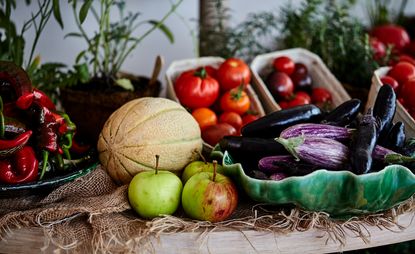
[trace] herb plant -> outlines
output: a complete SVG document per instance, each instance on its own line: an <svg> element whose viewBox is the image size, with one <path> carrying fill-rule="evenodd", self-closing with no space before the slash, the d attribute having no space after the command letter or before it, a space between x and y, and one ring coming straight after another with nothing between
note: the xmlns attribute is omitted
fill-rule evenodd
<svg viewBox="0 0 415 254"><path fill-rule="evenodd" d="M150 20L138 22L139 13L131 13L125 14L125 1L105 0L100 0L98 8L93 5L91 0L87 0L83 2L75 0L71 0L73 14L79 31L68 34L67 36L78 37L83 39L88 47L77 54L75 66L84 73L89 74L89 77L84 76L88 80L95 78L102 79L107 88L111 87L115 84L119 85L129 90L133 90L133 86L129 80L125 79L119 79L117 75L126 59L131 53L149 34L158 29L164 33L171 43L175 42L172 32L164 25L165 20L173 13L183 0L172 3L171 9L159 20ZM98 25L98 30L90 35L84 30L83 23L87 17L88 13L92 13L94 19ZM115 7L119 10L120 20L113 22L111 21L112 11ZM133 35L138 27L145 24L151 25L148 29L141 34Z"/></svg>

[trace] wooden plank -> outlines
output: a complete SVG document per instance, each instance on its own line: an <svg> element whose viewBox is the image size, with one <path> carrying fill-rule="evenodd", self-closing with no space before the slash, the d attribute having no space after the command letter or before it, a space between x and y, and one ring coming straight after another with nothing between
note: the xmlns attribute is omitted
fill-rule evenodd
<svg viewBox="0 0 415 254"><path fill-rule="evenodd" d="M344 251L367 248L391 244L412 240L415 240L415 225L412 221L415 213L409 213L399 216L397 222L401 225L407 227L403 231L395 232L375 227L368 227L371 236L369 243L365 243L361 238L354 237L351 233L346 239L346 244L342 247L338 242L328 241L323 231L315 230L309 230L305 232L293 232L285 235L266 232L251 231L236 232L238 231L225 231L211 232L205 237L200 237L200 233L189 233L167 234L161 235L159 239L152 238L152 242L156 253L227 253L231 252L244 253L281 253L285 254L296 253L327 253ZM16 230L0 242L0 253L27 253L40 252L45 240L41 228L22 228ZM52 253L54 249L50 248L45 252Z"/></svg>

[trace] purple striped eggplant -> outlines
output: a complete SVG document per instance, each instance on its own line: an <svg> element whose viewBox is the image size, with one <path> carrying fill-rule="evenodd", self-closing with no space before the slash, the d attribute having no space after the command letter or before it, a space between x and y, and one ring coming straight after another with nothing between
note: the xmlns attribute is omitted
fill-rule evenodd
<svg viewBox="0 0 415 254"><path fill-rule="evenodd" d="M274 156L270 156L262 158L258 163L258 169L263 172L268 173L272 173L283 172L289 175L294 176L301 176L305 175L314 171L318 168L314 165L301 161L297 161L292 155L276 155Z"/></svg>
<svg viewBox="0 0 415 254"><path fill-rule="evenodd" d="M276 138L275 140L283 145L287 150L291 154L298 160L301 160L322 168L337 170L347 169L349 164L349 148L338 141L332 139L317 137L305 136L296 137L287 139L281 138ZM375 146L372 156L373 158L389 164L401 164L415 162L415 158L404 156L389 149L379 146Z"/></svg>
<svg viewBox="0 0 415 254"><path fill-rule="evenodd" d="M305 124L297 124L293 126L287 128L281 132L280 137L285 139L302 136L308 136L326 138L333 139L339 141L347 140L351 139L355 129L351 129L342 127L323 124L303 123Z"/></svg>
<svg viewBox="0 0 415 254"><path fill-rule="evenodd" d="M276 138L275 140L283 145L287 150L291 154L298 160L301 160L323 168L335 170L339 170L346 169L348 161L349 155L349 151L348 147L338 141L331 139L319 137L305 136L296 137L287 139L281 138Z"/></svg>

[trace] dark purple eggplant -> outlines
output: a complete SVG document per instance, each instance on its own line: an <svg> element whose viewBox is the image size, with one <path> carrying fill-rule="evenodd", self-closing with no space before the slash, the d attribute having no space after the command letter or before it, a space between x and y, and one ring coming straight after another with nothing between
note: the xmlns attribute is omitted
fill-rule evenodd
<svg viewBox="0 0 415 254"><path fill-rule="evenodd" d="M244 126L241 130L242 136L251 137L270 138L274 138L279 136L282 131L288 127L301 123L315 123L320 121L322 117L322 112L317 106L310 104L295 107L274 112L258 119Z"/></svg>
<svg viewBox="0 0 415 254"><path fill-rule="evenodd" d="M359 112L361 105L361 101L358 99L351 99L341 104L327 114L325 116L321 122L323 124L325 124L337 126L345 126L350 124L357 116Z"/></svg>
<svg viewBox="0 0 415 254"><path fill-rule="evenodd" d="M263 172L268 173L283 172L291 176L302 176L310 173L316 170L318 167L314 165L301 161L296 160L293 156L289 155L278 155L274 156L270 156L262 158L258 163L258 169Z"/></svg>
<svg viewBox="0 0 415 254"><path fill-rule="evenodd" d="M323 168L335 170L342 170L347 168L347 164L349 156L349 151L348 147L338 141L332 139L316 137L306 136L299 137L291 138L287 139L281 138L276 138L275 140L280 143L286 148L289 153L299 160L304 161L316 166Z"/></svg>
<svg viewBox="0 0 415 254"><path fill-rule="evenodd" d="M321 124L306 123L304 124L299 124L289 127L280 133L280 137L286 139L294 137L302 136L303 135L307 136L320 137L332 139L339 141L352 139L351 138L355 131L354 129L350 129L343 127Z"/></svg>
<svg viewBox="0 0 415 254"><path fill-rule="evenodd" d="M377 138L383 139L388 133L392 125L392 121L394 117L396 109L396 95L392 87L387 85L383 85L380 89L377 95L373 109L373 115L377 122Z"/></svg>
<svg viewBox="0 0 415 254"><path fill-rule="evenodd" d="M224 136L219 143L222 151L227 150L233 157L259 159L263 157L279 154L285 154L287 153L284 147L273 139L268 139L248 137L236 136Z"/></svg>
<svg viewBox="0 0 415 254"><path fill-rule="evenodd" d="M372 114L372 110L370 108L367 113L359 120L356 132L352 140L351 144L350 163L353 171L357 174L361 174L369 172L372 165L372 154L376 144L377 139L377 135L376 120Z"/></svg>
<svg viewBox="0 0 415 254"><path fill-rule="evenodd" d="M390 149L394 151L401 151L401 148L404 146L405 142L406 135L405 134L405 125L401 122L396 122L392 127L386 137L385 141L383 142L379 141L378 139L378 144Z"/></svg>

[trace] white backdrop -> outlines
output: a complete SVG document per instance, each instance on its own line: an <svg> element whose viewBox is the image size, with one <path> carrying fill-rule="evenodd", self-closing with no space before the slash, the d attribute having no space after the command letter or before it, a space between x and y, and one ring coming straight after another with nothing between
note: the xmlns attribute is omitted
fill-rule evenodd
<svg viewBox="0 0 415 254"><path fill-rule="evenodd" d="M195 52L194 48L198 45L193 45L189 27L197 34L197 18L199 10L197 0L184 0L177 10L183 19L174 14L168 18L166 24L173 32L175 39L175 43L171 45L161 32L156 31L146 38L126 61L123 67L123 70L142 75L149 76L153 67L155 58L159 53L165 58L165 65L162 71L163 76L166 68L171 61L186 58L191 58L195 56ZM55 21L51 20L45 30L37 48L37 54L40 54L43 62L48 61L54 61L61 62L72 65L78 52L85 48L85 43L81 39L72 37L64 39L65 34L72 32L77 30L73 20L72 11L66 0L61 0L62 4L61 8L62 16L65 27L62 31ZM285 0L258 0L254 1L248 0L229 0L231 11L233 24L238 23L245 19L248 13L269 10L277 10L282 6L287 4L291 1ZM150 19L160 19L170 8L171 2L167 0L127 0L127 10L138 11L142 14L139 18L140 21ZM19 0L15 18L20 26L28 18L32 8L25 7L23 0ZM365 4L366 0L360 0L360 4L355 8L355 14L365 20L367 20L365 13ZM86 31L94 31L96 27L93 19L90 16L85 22ZM415 0L409 0L405 13L415 14ZM298 5L301 1L295 0L290 2L294 5ZM164 76L159 78L164 82ZM118 14L115 10L114 14Z"/></svg>

